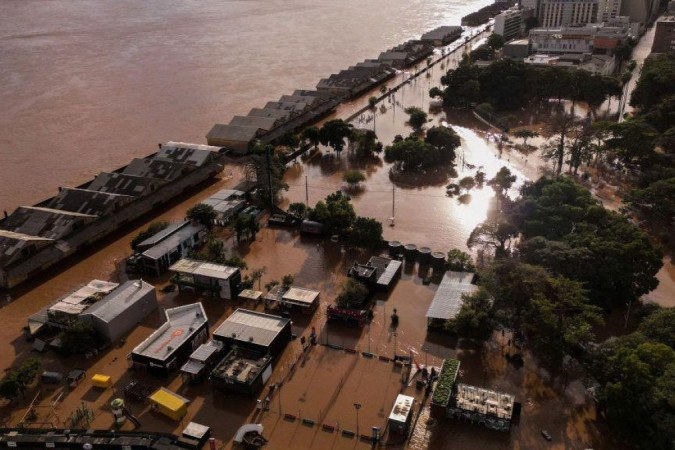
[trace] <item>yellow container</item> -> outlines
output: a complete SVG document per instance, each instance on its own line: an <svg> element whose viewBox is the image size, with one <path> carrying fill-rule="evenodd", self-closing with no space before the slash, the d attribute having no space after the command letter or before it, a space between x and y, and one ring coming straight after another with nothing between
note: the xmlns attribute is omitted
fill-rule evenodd
<svg viewBox="0 0 675 450"><path fill-rule="evenodd" d="M98 388L105 389L112 386L112 380L110 376L101 374L97 374L93 375L92 380L93 386Z"/></svg>
<svg viewBox="0 0 675 450"><path fill-rule="evenodd" d="M165 388L161 387L152 394L149 398L152 408L161 413L177 421L181 420L187 412L187 408L189 400Z"/></svg>

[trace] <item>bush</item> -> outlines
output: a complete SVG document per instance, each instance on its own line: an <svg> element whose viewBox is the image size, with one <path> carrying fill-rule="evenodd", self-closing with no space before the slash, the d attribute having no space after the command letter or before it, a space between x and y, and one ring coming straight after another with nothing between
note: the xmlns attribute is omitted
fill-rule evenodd
<svg viewBox="0 0 675 450"><path fill-rule="evenodd" d="M361 171L355 170L349 170L344 173L342 178L344 182L348 183L351 188L366 180L365 175Z"/></svg>
<svg viewBox="0 0 675 450"><path fill-rule="evenodd" d="M187 211L186 216L189 220L195 221L205 226L210 229L216 217L216 213L212 206L200 203L192 207Z"/></svg>
<svg viewBox="0 0 675 450"><path fill-rule="evenodd" d="M447 406L450 400L453 388L458 372L460 363L459 360L453 359L446 359L443 363L436 387L434 390L432 397L432 403L440 405Z"/></svg>
<svg viewBox="0 0 675 450"><path fill-rule="evenodd" d="M336 303L339 308L344 309L354 309L362 307L368 298L369 294L368 288L362 283L352 278L348 278L342 285L342 289L336 298Z"/></svg>

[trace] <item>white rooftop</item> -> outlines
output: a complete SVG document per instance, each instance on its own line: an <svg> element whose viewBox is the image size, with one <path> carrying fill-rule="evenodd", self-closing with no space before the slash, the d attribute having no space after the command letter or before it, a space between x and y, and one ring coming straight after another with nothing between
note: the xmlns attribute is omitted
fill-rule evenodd
<svg viewBox="0 0 675 450"><path fill-rule="evenodd" d="M154 286L141 280L129 280L115 289L101 300L90 307L86 313L97 317L106 322L109 322L126 310L133 304L140 300L148 293L154 290Z"/></svg>
<svg viewBox="0 0 675 450"><path fill-rule="evenodd" d="M260 345L266 346L271 344L279 333L286 327L290 320L282 317L244 309L237 309L234 313L223 322L213 333L214 336L220 336L225 338L251 342Z"/></svg>
<svg viewBox="0 0 675 450"><path fill-rule="evenodd" d="M59 312L76 315L84 311L98 301L105 295L109 293L119 286L117 283L108 282L99 280L92 280L86 285L79 288L63 297L48 308L48 312Z"/></svg>
<svg viewBox="0 0 675 450"><path fill-rule="evenodd" d="M284 302L301 306L306 307L312 306L317 300L320 294L319 292L314 290L298 287L291 287L283 294L282 299Z"/></svg>
<svg viewBox="0 0 675 450"><path fill-rule="evenodd" d="M472 293L479 288L475 285L471 283L475 274L467 272L461 272L447 271L438 288L430 306L426 314L427 318L448 320L454 318L458 313L463 303L462 295Z"/></svg>
<svg viewBox="0 0 675 450"><path fill-rule="evenodd" d="M399 394L395 402L389 417L389 421L390 420L403 423L407 422L408 416L412 409L414 402L414 398L410 396Z"/></svg>
<svg viewBox="0 0 675 450"><path fill-rule="evenodd" d="M224 265L201 261L192 260L187 258L182 258L169 268L170 271L178 273L183 273L207 277L210 278L226 280L239 271L239 268Z"/></svg>
<svg viewBox="0 0 675 450"><path fill-rule="evenodd" d="M167 321L134 349L132 353L162 361L166 360L172 353L178 347L196 333L200 326L207 322L207 317L201 303L194 303L165 310Z"/></svg>

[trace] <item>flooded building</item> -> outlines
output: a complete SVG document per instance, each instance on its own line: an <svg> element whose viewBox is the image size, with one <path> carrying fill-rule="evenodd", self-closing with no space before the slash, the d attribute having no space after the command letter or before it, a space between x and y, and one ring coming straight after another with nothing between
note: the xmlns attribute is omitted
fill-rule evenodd
<svg viewBox="0 0 675 450"><path fill-rule="evenodd" d="M75 188L62 187L57 195L34 206L22 206L0 221L0 287L13 287L76 252L81 248L92 244L156 207L222 171L223 153L216 147L176 142L169 142L160 146L159 151L144 158L136 158L128 165L114 171L105 173Z"/></svg>
<svg viewBox="0 0 675 450"><path fill-rule="evenodd" d="M279 356L291 338L291 319L264 313L239 308L226 319L213 333L213 338L224 343L226 348L236 347L249 350L264 355L268 354L274 357Z"/></svg>
<svg viewBox="0 0 675 450"><path fill-rule="evenodd" d="M206 237L206 229L203 225L189 221L170 226L151 237L141 242L138 247L141 253L132 260L134 265L143 273L160 276L191 250L203 243Z"/></svg>
<svg viewBox="0 0 675 450"><path fill-rule="evenodd" d="M375 87L395 75L395 71L391 67L388 61L380 61L375 65L369 63L353 66L346 70L343 70L326 78L320 80L316 87L319 92L324 91L345 98L352 98Z"/></svg>
<svg viewBox="0 0 675 450"><path fill-rule="evenodd" d="M201 292L205 292L218 298L231 300L236 298L240 289L241 277L240 268L184 258L178 261L170 267L170 271L175 274L171 281L182 291L187 289Z"/></svg>
<svg viewBox="0 0 675 450"><path fill-rule="evenodd" d="M135 348L129 356L130 367L135 370L145 370L153 375L167 376L185 363L194 350L208 339L208 320L201 303L194 303L165 310L166 322Z"/></svg>
<svg viewBox="0 0 675 450"><path fill-rule="evenodd" d="M510 428L515 406L515 399L513 395L479 387L469 385L458 382L454 389L454 394L451 402L447 410L447 414L449 418L460 419L472 422L499 431L508 431Z"/></svg>
<svg viewBox="0 0 675 450"><path fill-rule="evenodd" d="M436 46L441 46L449 44L461 37L463 30L461 26L441 26L433 30L427 32L422 35L420 39L423 42L429 42Z"/></svg>
<svg viewBox="0 0 675 450"><path fill-rule="evenodd" d="M184 382L196 384L206 379L216 364L222 356L224 346L221 341L210 340L199 346L189 357L186 363L181 367L180 371Z"/></svg>
<svg viewBox="0 0 675 450"><path fill-rule="evenodd" d="M36 349L40 349L45 341L56 347L60 345L57 333L79 323L91 324L100 337L108 344L115 342L131 331L152 312L157 309L157 300L154 286L141 280L130 280L120 285L99 280L92 281L59 299L28 318L28 331L37 341Z"/></svg>
<svg viewBox="0 0 675 450"><path fill-rule="evenodd" d="M380 256L372 256L366 264L361 264L355 263L353 267L349 270L348 275L362 282L371 288L382 291L386 291L390 289L400 277L402 269L402 261Z"/></svg>
<svg viewBox="0 0 675 450"><path fill-rule="evenodd" d="M108 343L116 342L131 331L152 312L156 310L158 306L155 287L141 280L129 280L115 289L80 315L80 320L92 323L95 329L105 338Z"/></svg>
<svg viewBox="0 0 675 450"><path fill-rule="evenodd" d="M46 327L61 330L69 327L78 321L81 315L89 308L101 300L107 295L117 288L120 284L98 280L93 280L88 283L61 297L48 306L39 311L28 318L28 324L29 332L34 336Z"/></svg>
<svg viewBox="0 0 675 450"><path fill-rule="evenodd" d="M219 191L200 203L213 207L217 217L213 221L215 225L226 226L230 219L246 207L245 192L237 190L227 189Z"/></svg>
<svg viewBox="0 0 675 450"><path fill-rule="evenodd" d="M240 348L234 348L218 364L211 373L209 379L213 387L217 390L223 390L235 392L251 396L252 397L262 390L265 384L271 376L273 370L272 357L267 354L262 354L251 350Z"/></svg>
<svg viewBox="0 0 675 450"><path fill-rule="evenodd" d="M463 296L474 292L479 288L474 284L472 284L475 274L468 272L458 272L450 271L445 273L443 279L439 285L431 304L426 314L428 328L432 328L438 326L443 326L447 320L455 318L461 308L464 301Z"/></svg>
<svg viewBox="0 0 675 450"><path fill-rule="evenodd" d="M232 150L234 153L242 155L249 152L250 143L264 134L265 130L256 127L231 125L225 124L215 124L207 134L206 137L208 144L226 148Z"/></svg>

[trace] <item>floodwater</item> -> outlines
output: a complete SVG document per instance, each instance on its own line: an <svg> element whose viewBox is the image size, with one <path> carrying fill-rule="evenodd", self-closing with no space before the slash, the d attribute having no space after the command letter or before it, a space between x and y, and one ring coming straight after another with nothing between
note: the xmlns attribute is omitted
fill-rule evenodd
<svg viewBox="0 0 675 450"><path fill-rule="evenodd" d="M310 0L199 1L65 0L6 0L0 4L0 210L10 211L22 204L32 204L54 194L60 185L77 185L101 171L117 167L169 140L202 143L214 122L227 123L233 115L242 114L294 90L313 87L320 79L442 24L458 24L462 15L487 4L491 0Z"/></svg>
<svg viewBox="0 0 675 450"><path fill-rule="evenodd" d="M0 97L11 113L0 116L0 202L8 208L52 194L59 183L76 183L146 152L159 141L171 139L201 142L211 123L248 110L295 88L312 86L319 77L442 23L457 23L458 2L347 2L338 3L241 2L185 3L167 8L156 3L40 3L40 15L29 9L33 2L0 3L0 50ZM525 351L523 368L507 362L504 337L496 336L483 347L427 333L424 315L437 286L423 284L424 270L409 265L390 296L378 296L373 324L360 331L325 326L325 307L333 301L349 265L368 256L282 230L263 229L254 241L237 245L229 238L225 245L246 259L250 268L267 267L262 284L293 272L299 285L321 290L321 307L312 317L294 316L293 333L305 336L314 325L326 341L388 356L412 352L419 363L437 365L445 357L460 357L462 365L461 381L514 393L524 407L520 423L505 435L462 423L429 424L425 407L408 446L413 449L536 448L618 448L601 437L606 433L581 383L546 371ZM155 386L167 386L192 400L186 420L178 424L162 418L141 404L128 405L143 423L141 429L180 432L188 419L209 424L219 442L228 443L239 426L252 420L264 423L271 448L369 448L368 444L283 419L282 411L367 432L371 426L383 426L398 390L420 397L413 387L400 387L400 373L389 365L323 347L312 348L292 374L290 368L300 352L298 340L290 343L271 380L287 382L267 413L255 413L255 400L213 394L208 386L184 387L178 375L162 381L127 371L126 355L163 321L159 310L134 330L124 342L89 361L44 354L45 369L56 370L85 366L89 373L112 374L115 388L104 392L95 391L88 380L63 397L52 414L49 408L40 409L39 418L60 425L82 400L95 410L94 428L107 428L113 424L108 405L130 378L139 377ZM286 179L290 186L284 202L309 200L310 205L343 186L340 173L351 166L363 169L368 178L361 192L352 194L357 212L385 222L385 237L445 251L453 247L464 248L470 230L487 216L493 192L487 187L472 190L467 204L444 195L449 176L391 180L388 165L354 160L346 150L339 159L323 148L321 153L291 167ZM141 220L57 272L13 293L14 299L0 310L0 361L3 369L32 354L20 331L28 315L91 278L118 279L113 262L130 254L129 241L145 225ZM462 139L453 181L483 168L489 178L504 164L518 175L517 185L541 172L541 161L505 148L501 155L486 126L468 117L450 117L438 112L432 122L452 126ZM374 127L384 143L407 131L402 105L429 108L428 90L460 56L453 54L379 105L374 121L370 111L354 121L356 127ZM242 178L240 168L228 166L219 180L181 198L159 215L158 220L180 220L188 207ZM163 308L203 300L212 331L238 305L186 294L158 294ZM3 423L16 424L25 411L26 401L21 408L0 410ZM364 104L363 99L341 107L337 115L345 118ZM397 308L402 321L395 334L389 325L392 308ZM61 392L43 391L41 404L49 405ZM555 437L550 447L538 433L545 428ZM352 403L364 404L357 421ZM162 288L168 277L148 280ZM403 73L387 84L394 85L409 75ZM29 99L23 93L32 86L37 87ZM59 61L47 72L42 64ZM346 20L340 13L359 11ZM317 16L331 27L317 26ZM244 61L234 55L256 55ZM380 19L383 11L399 11ZM301 48L298 57L287 53Z"/></svg>

